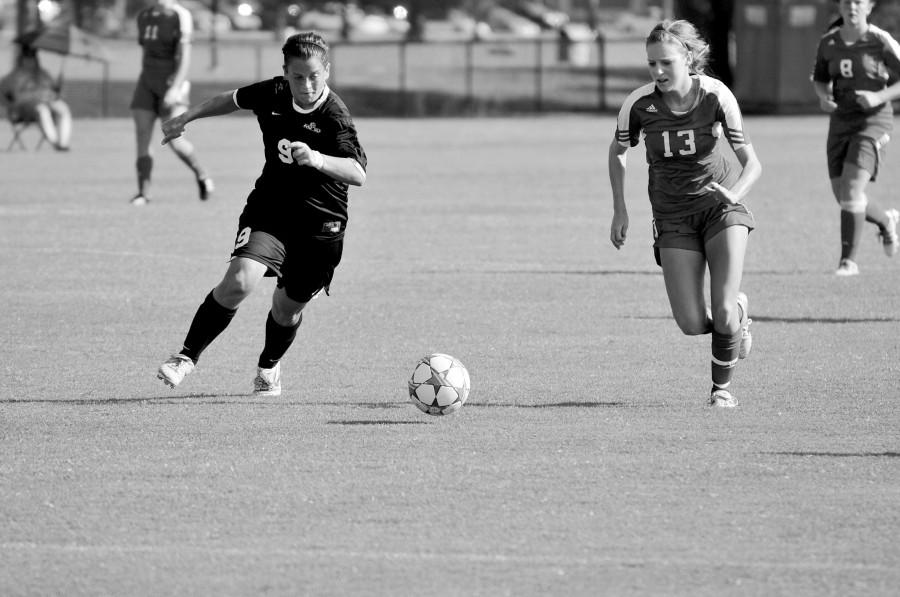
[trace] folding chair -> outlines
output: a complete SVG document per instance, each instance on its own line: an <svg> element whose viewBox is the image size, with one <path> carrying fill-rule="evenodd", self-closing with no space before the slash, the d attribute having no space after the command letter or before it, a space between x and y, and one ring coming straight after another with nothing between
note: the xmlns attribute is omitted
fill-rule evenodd
<svg viewBox="0 0 900 597"><path fill-rule="evenodd" d="M23 133L30 128L38 125L37 120L24 117L10 107L7 112L7 116L11 126L12 134L12 138L6 150L10 151L17 146L23 150L28 150L22 138ZM38 126L40 137L34 149L36 151L40 149L47 140Z"/></svg>

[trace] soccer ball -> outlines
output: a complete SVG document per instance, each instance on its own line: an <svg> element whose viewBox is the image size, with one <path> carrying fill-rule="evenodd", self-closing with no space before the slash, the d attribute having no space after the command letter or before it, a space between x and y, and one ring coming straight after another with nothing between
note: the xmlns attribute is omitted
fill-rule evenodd
<svg viewBox="0 0 900 597"><path fill-rule="evenodd" d="M468 371L458 359L446 354L434 353L421 358L416 365L408 384L410 400L422 411L431 415L449 415L460 409L467 399L470 389L470 379Z"/></svg>

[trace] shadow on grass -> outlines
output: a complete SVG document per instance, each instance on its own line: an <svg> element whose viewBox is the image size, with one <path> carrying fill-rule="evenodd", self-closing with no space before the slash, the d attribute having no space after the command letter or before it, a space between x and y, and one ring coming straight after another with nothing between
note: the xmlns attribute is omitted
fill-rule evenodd
<svg viewBox="0 0 900 597"><path fill-rule="evenodd" d="M510 405L516 408L529 408L533 409L554 408L593 408L616 407L630 406L629 403L614 401L591 401L587 402L563 401L564 402L533 404L518 404ZM504 405L482 405L485 406L506 406Z"/></svg>
<svg viewBox="0 0 900 597"><path fill-rule="evenodd" d="M800 323L827 324L879 323L900 322L900 318L892 317L789 317L759 316L751 313L754 322Z"/></svg>
<svg viewBox="0 0 900 597"><path fill-rule="evenodd" d="M357 426L376 425L422 425L427 424L426 421L396 421L374 420L332 420L325 423L331 425Z"/></svg>
<svg viewBox="0 0 900 597"><path fill-rule="evenodd" d="M146 404L176 404L194 401L201 404L274 404L270 402L264 402L259 398L252 398L246 394L236 393L229 394L225 393L220 394L208 393L193 393L184 395L147 397L94 399L85 398L37 399L18 399L12 398L0 399L0 404L49 404L72 405L123 405ZM278 404L292 405L307 404L304 402L287 402L279 401ZM245 398L247 401L233 400L222 400L226 398ZM207 400L213 398L218 400Z"/></svg>
<svg viewBox="0 0 900 597"><path fill-rule="evenodd" d="M521 269L519 270L484 270L480 273L499 274L526 275L557 275L590 276L624 275L653 276L662 276L661 269L651 270L637 270L615 269L593 270L529 270ZM430 273L445 273L436 270Z"/></svg>
<svg viewBox="0 0 900 597"><path fill-rule="evenodd" d="M823 452L801 451L791 451L787 452L767 452L764 454L769 454L785 456L816 457L839 458L868 458L872 457L879 458L900 458L900 452L887 451L883 452Z"/></svg>

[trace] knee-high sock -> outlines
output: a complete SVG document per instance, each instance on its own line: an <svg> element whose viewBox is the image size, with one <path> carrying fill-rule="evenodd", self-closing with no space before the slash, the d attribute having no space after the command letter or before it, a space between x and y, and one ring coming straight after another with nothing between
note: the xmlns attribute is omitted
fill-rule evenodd
<svg viewBox="0 0 900 597"><path fill-rule="evenodd" d="M711 346L712 352L711 371L712 381L715 388L720 389L727 388L730 384L738 358L741 339L741 332L731 335L721 334L713 330Z"/></svg>
<svg viewBox="0 0 900 597"><path fill-rule="evenodd" d="M136 167L138 187L138 193L144 196L149 195L151 178L153 166L153 157L148 155L138 157L136 161Z"/></svg>
<svg viewBox="0 0 900 597"><path fill-rule="evenodd" d="M865 212L852 212L841 210L841 223L840 227L841 235L841 259L849 259L855 261L857 249L860 243L866 216Z"/></svg>
<svg viewBox="0 0 900 597"><path fill-rule="evenodd" d="M198 309L193 319L186 337L181 354L189 357L196 363L200 355L217 336L229 325L237 310L224 307L215 300L211 291Z"/></svg>
<svg viewBox="0 0 900 597"><path fill-rule="evenodd" d="M274 367L281 359L294 341L299 327L302 322L302 313L297 324L293 326L287 327L279 325L274 319L270 311L267 317L265 328L265 342L264 347L259 357L258 366L267 369Z"/></svg>

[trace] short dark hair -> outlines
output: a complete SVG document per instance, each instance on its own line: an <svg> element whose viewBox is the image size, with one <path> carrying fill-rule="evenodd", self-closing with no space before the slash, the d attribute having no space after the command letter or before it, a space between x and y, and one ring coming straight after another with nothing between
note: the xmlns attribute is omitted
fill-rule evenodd
<svg viewBox="0 0 900 597"><path fill-rule="evenodd" d="M323 64L327 65L329 62L329 47L323 36L317 32L313 31L295 33L287 38L282 48L282 52L286 63L288 59L293 57L307 59L314 57L320 58Z"/></svg>

